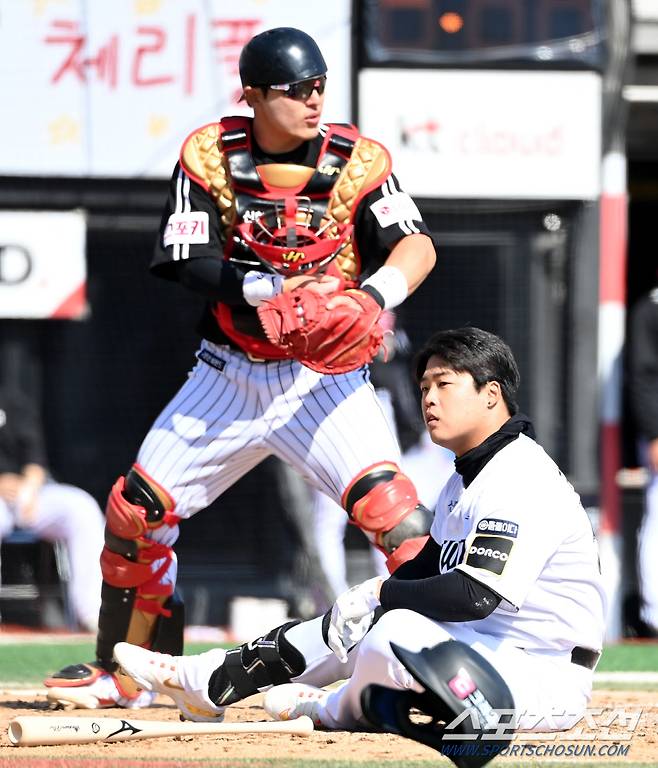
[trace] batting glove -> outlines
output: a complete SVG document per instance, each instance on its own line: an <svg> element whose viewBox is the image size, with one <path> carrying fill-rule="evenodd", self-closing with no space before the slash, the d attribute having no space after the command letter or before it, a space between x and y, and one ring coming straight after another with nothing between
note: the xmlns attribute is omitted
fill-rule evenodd
<svg viewBox="0 0 658 768"><path fill-rule="evenodd" d="M339 596L333 604L327 642L329 647L339 660L344 664L347 660L347 651L363 638L371 626L375 610L380 604L378 595L383 579L379 577L375 577L351 588Z"/></svg>

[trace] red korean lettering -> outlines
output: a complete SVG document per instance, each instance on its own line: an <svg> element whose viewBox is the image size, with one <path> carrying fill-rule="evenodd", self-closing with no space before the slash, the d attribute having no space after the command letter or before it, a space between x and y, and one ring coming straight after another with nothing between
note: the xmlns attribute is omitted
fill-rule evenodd
<svg viewBox="0 0 658 768"><path fill-rule="evenodd" d="M186 17L185 28L184 61L183 89L185 94L189 95L193 93L194 87L194 74L195 76L194 65L195 61L194 56L194 52L196 48L196 17L193 13Z"/></svg>
<svg viewBox="0 0 658 768"><path fill-rule="evenodd" d="M212 19L211 27L219 32L219 36L213 40L212 45L217 52L218 60L226 66L232 74L237 73L239 56L241 49L256 33L262 19Z"/></svg>
<svg viewBox="0 0 658 768"><path fill-rule="evenodd" d="M96 57L84 59L85 66L95 68L100 80L106 81L111 88L116 88L118 77L118 68L117 64L118 58L118 38L115 34L106 45L100 48Z"/></svg>
<svg viewBox="0 0 658 768"><path fill-rule="evenodd" d="M74 22L54 20L51 25L57 33L45 37L45 44L65 44L70 46L70 51L51 79L51 83L57 83L67 72L71 72L80 82L85 82L85 75L82 56L86 37L78 31L78 23Z"/></svg>
<svg viewBox="0 0 658 768"><path fill-rule="evenodd" d="M205 233L205 222L196 219L191 222L191 235L197 234L197 229L201 235Z"/></svg>
<svg viewBox="0 0 658 768"><path fill-rule="evenodd" d="M147 74L148 63L147 58L164 53L167 45L167 33L162 27L152 26L139 26L136 33L146 38L145 42L136 49L132 65L132 81L138 86L153 86L166 85L174 82L175 78L173 74ZM195 61L194 54L196 46L196 18L195 14L189 14L184 20L183 41L183 61L182 80L184 93L189 94L193 93L195 77Z"/></svg>
<svg viewBox="0 0 658 768"><path fill-rule="evenodd" d="M119 41L116 35L110 37L109 42L100 48L95 56L85 56L86 36L80 32L77 21L54 20L51 25L54 31L44 39L46 44L65 45L69 47L68 53L61 64L55 72L51 80L53 84L58 83L68 72L82 83L87 82L87 74L88 70L94 70L100 80L105 81L113 88L117 86L118 74L118 49Z"/></svg>
<svg viewBox="0 0 658 768"><path fill-rule="evenodd" d="M133 60L131 72L131 78L134 83L139 86L152 86L168 84L174 81L174 77L170 74L164 74L152 76L147 76L143 72L145 61L149 56L156 55L162 52L166 44L166 32L160 27L142 26L137 27L137 33L150 38L152 42L138 47Z"/></svg>

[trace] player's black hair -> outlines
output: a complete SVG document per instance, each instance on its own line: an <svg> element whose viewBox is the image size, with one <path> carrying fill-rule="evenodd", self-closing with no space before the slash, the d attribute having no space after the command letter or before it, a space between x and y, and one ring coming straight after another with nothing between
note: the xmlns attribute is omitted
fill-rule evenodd
<svg viewBox="0 0 658 768"><path fill-rule="evenodd" d="M512 351L502 339L494 334L475 327L463 327L463 328L439 331L431 336L415 357L415 369L416 381L420 383L431 357L436 356L442 360L448 368L458 373L469 373L473 378L478 391L489 381L496 381L500 384L504 400L511 415L517 413L518 407L516 395L520 381L520 375Z"/></svg>

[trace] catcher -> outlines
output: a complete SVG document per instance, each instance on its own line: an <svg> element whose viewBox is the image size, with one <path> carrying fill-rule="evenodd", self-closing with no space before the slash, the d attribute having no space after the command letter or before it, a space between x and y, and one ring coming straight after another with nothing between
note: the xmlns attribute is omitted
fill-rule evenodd
<svg viewBox="0 0 658 768"><path fill-rule="evenodd" d="M130 678L117 673L111 652L121 640L172 654L182 653L183 607L175 592L177 524L207 506L268 455L275 454L295 468L314 486L341 504L350 518L386 553L391 572L424 546L432 515L420 504L413 484L399 469L399 450L368 379L367 365L381 344L380 313L402 303L423 281L436 263L435 246L413 200L399 188L387 149L350 126L320 123L328 68L315 41L297 28L274 28L255 36L240 53L240 77L253 118L229 117L195 130L184 142L172 179L151 270L158 276L179 282L208 301L198 329L203 339L191 375L156 420L139 450L136 462L112 487L106 508L106 543L101 558L103 581L96 662L69 666L47 680L50 701L86 708L149 706L153 694L138 690Z"/></svg>

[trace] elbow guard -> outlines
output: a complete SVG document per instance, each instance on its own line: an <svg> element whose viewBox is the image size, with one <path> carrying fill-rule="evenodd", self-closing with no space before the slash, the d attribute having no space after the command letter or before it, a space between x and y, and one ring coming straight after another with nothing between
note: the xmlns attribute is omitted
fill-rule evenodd
<svg viewBox="0 0 658 768"><path fill-rule="evenodd" d="M427 540L433 516L431 512L419 502L416 490L410 479L393 464L383 464L369 469L366 473L352 482L343 495L343 504L352 522L362 530L373 544L388 556L387 565L391 573L404 562L413 558L422 548Z"/></svg>

